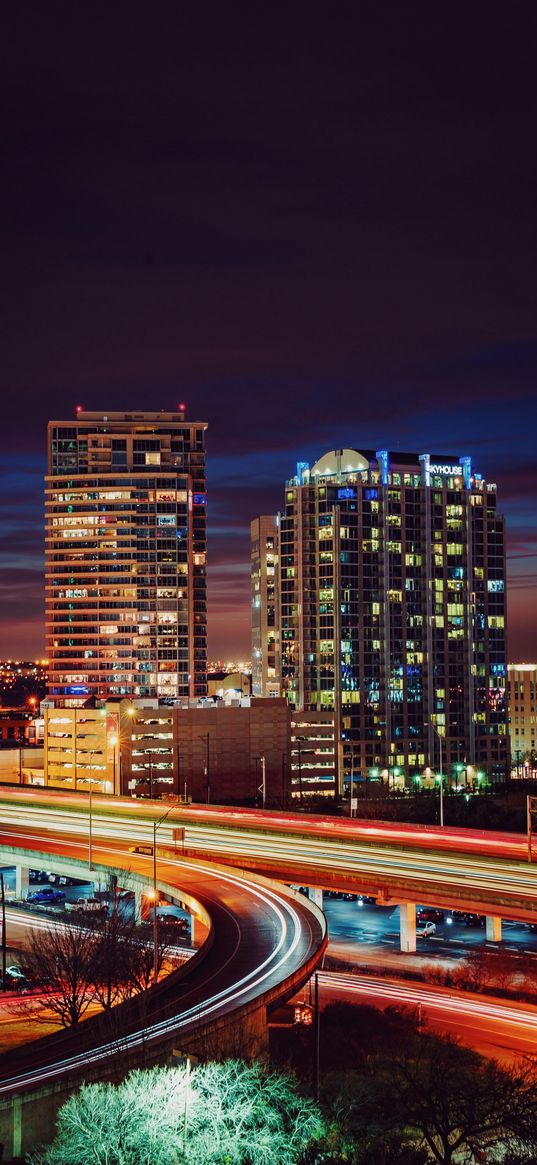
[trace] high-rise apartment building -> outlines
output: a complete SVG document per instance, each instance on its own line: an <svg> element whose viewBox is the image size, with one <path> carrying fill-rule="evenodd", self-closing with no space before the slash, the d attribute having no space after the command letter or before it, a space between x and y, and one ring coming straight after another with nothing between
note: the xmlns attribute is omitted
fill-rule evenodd
<svg viewBox="0 0 537 1165"><path fill-rule="evenodd" d="M182 407L177 412L109 413L77 411L74 421L51 421L48 428L48 472L46 480L46 599L49 693L57 705L81 705L92 695L106 698L111 696L152 697L166 701L206 694L206 516L205 423L186 422Z"/></svg>
<svg viewBox="0 0 537 1165"><path fill-rule="evenodd" d="M278 571L278 520L272 515L264 515L251 522L251 576L252 598L252 692L256 697L279 695L279 662L278 657L279 643L276 624Z"/></svg>
<svg viewBox="0 0 537 1165"><path fill-rule="evenodd" d="M467 782L474 767L491 780L505 773L509 757L506 688L504 524L496 509L496 486L472 471L470 458L344 449L327 452L312 467L302 462L286 487L284 511L280 514L278 631L280 638L282 691L296 709L333 711L338 742L337 785L341 793L353 774L410 786L441 766L449 784L465 766Z"/></svg>

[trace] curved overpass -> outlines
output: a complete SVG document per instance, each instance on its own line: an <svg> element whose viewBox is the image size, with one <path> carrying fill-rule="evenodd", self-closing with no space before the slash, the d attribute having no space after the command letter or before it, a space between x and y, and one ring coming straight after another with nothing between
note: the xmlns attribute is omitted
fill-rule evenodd
<svg viewBox="0 0 537 1165"><path fill-rule="evenodd" d="M297 990L313 971L326 945L326 926L321 912L303 898L258 876L199 861L158 857L158 886L171 896L197 903L198 912L210 922L209 940L190 961L146 994L142 1020L137 1007L123 1004L125 1020L120 1039L104 1039L100 1017L87 1020L76 1033L62 1032L0 1058L0 1097L45 1086L50 1082L98 1072L120 1055L122 1064L143 1045L145 1058L177 1046L191 1051L213 1039L212 1055L235 1039L235 1052L239 1044L233 1022L240 1024L240 1041L264 1042L267 1006ZM62 830L53 834L46 826L12 828L7 824L4 804L1 811L0 864L18 852L26 864L46 865L54 854L71 864L83 863L87 874L87 841L62 823ZM102 841L96 829L93 850L95 868L103 872L128 870L147 884L152 884L152 860L131 853L126 842L117 840L117 822L114 840Z"/></svg>

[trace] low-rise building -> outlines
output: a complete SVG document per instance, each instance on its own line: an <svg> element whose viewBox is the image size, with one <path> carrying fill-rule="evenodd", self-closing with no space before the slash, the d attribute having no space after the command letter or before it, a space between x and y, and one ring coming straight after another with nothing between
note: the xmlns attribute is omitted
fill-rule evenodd
<svg viewBox="0 0 537 1165"><path fill-rule="evenodd" d="M283 698L254 698L232 695L224 699L206 698L188 701L180 708L155 701L108 700L101 708L45 708L46 785L81 792L91 789L105 794L150 797L175 796L186 802L251 805L280 807L320 792L334 793L334 731L332 718L320 712L297 717Z"/></svg>
<svg viewBox="0 0 537 1165"><path fill-rule="evenodd" d="M537 663L515 663L508 666L509 704L509 726L513 775L520 776L529 775L537 766Z"/></svg>

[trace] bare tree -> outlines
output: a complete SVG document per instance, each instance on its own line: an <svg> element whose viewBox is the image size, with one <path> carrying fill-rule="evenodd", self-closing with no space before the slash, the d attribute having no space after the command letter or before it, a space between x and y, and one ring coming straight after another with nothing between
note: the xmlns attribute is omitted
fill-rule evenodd
<svg viewBox="0 0 537 1165"><path fill-rule="evenodd" d="M386 1065L395 1111L416 1136L418 1143L426 1147L431 1159L443 1165L453 1162L473 1162L484 1152L488 1161L500 1160L507 1150L535 1144L537 1133L537 1070L535 1064L529 1061L511 1069L502 1068L496 1062L486 1060L446 1038L439 1039L426 1035L410 1041L407 1049Z"/></svg>
<svg viewBox="0 0 537 1165"><path fill-rule="evenodd" d="M32 932L25 953L29 976L41 985L41 1010L36 1010L35 996L18 1002L18 1006L38 1020L49 1023L52 1014L65 1027L75 1026L83 1018L91 1004L98 1004L109 1017L115 1005L147 990L153 982L154 945L140 931L133 917L128 917L114 902L111 912L90 913L81 912L38 932ZM158 949L159 965L172 970L165 935L160 935Z"/></svg>
<svg viewBox="0 0 537 1165"><path fill-rule="evenodd" d="M56 924L38 931L31 931L28 944L25 950L25 962L28 968L29 976L41 985L42 1019L49 1021L52 1013L65 1028L78 1025L95 998L95 991L93 970L95 943L93 931L68 919L64 924ZM39 1019L38 1013L32 1008L32 1017Z"/></svg>

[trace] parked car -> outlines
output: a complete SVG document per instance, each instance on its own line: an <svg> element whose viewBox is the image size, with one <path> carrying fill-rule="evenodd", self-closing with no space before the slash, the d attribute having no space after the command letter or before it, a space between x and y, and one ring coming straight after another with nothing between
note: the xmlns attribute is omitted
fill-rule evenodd
<svg viewBox="0 0 537 1165"><path fill-rule="evenodd" d="M47 874L45 870L41 870L29 869L29 881L35 883L40 882L47 881Z"/></svg>
<svg viewBox="0 0 537 1165"><path fill-rule="evenodd" d="M358 899L358 905L363 905L376 904L376 898L370 895L359 894Z"/></svg>
<svg viewBox="0 0 537 1165"><path fill-rule="evenodd" d="M95 897L89 897L87 898L80 898L74 901L66 903L66 910L69 911L92 912L105 911L107 910L107 903Z"/></svg>
<svg viewBox="0 0 537 1165"><path fill-rule="evenodd" d="M189 925L186 919L169 914L165 914L163 915L159 915L159 922L162 927L170 927L171 930L178 932L182 935L185 935L189 933Z"/></svg>
<svg viewBox="0 0 537 1165"><path fill-rule="evenodd" d="M464 923L468 927L484 927L486 921L485 916L474 913L466 913Z"/></svg>
<svg viewBox="0 0 537 1165"><path fill-rule="evenodd" d="M17 977L9 975L6 970L6 974L5 991L12 992L16 991L20 993L25 993L27 989L30 985L25 977ZM4 990L2 974L0 972L0 990Z"/></svg>
<svg viewBox="0 0 537 1165"><path fill-rule="evenodd" d="M58 903L65 901L65 892L51 887L43 887L42 889L30 892L27 895L26 901L29 903L42 904Z"/></svg>
<svg viewBox="0 0 537 1165"><path fill-rule="evenodd" d="M423 938L427 938L433 936L436 932L436 927L435 923L431 922L427 922L424 926L416 930L416 937Z"/></svg>
<svg viewBox="0 0 537 1165"><path fill-rule="evenodd" d="M6 977L13 980L26 982L29 976L29 972L28 968L17 965L11 965L6 968Z"/></svg>
<svg viewBox="0 0 537 1165"><path fill-rule="evenodd" d="M447 920L447 921L470 927L485 927L485 916L479 915L475 913L453 910L451 913Z"/></svg>
<svg viewBox="0 0 537 1165"><path fill-rule="evenodd" d="M158 907L157 914L158 921L161 926L168 926L183 933L188 933L189 929L189 925L186 919L175 914L165 907ZM147 918L141 921L143 925L152 925L154 911L151 909Z"/></svg>
<svg viewBox="0 0 537 1165"><path fill-rule="evenodd" d="M50 872L48 876L48 880L50 884L61 886L71 886L75 884L75 880L69 876L63 875L54 872Z"/></svg>
<svg viewBox="0 0 537 1165"><path fill-rule="evenodd" d="M443 910L431 907L425 907L420 909L417 911L416 918L418 923L432 922L437 923L441 922L445 919L445 914Z"/></svg>

